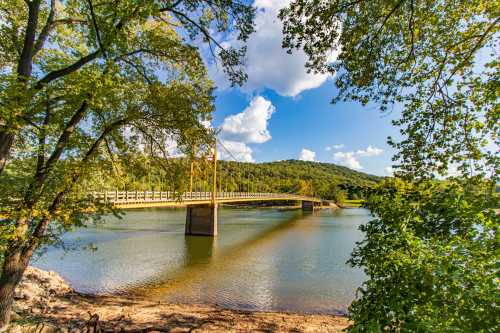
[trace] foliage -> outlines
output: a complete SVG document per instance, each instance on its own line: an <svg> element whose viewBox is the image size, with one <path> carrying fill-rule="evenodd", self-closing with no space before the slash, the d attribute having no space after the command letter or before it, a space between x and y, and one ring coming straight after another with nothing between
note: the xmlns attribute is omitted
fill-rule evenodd
<svg viewBox="0 0 500 333"><path fill-rule="evenodd" d="M309 59L307 67L313 71L334 73L338 91L333 101L352 100L365 104L377 102L382 112L401 107L401 116L394 123L401 130L401 138L389 138L389 142L398 150L394 158L398 163L397 167L407 177L427 177L435 173L446 174L450 166L457 166L462 173L475 173L491 174L497 172L499 159L495 148L487 143L498 142L500 81L499 77L498 44L500 40L500 2L487 0L385 0L363 1L341 0L295 0L279 14L284 23L284 46L291 51L296 48L303 48ZM337 60L332 62L332 56L338 52Z"/></svg>
<svg viewBox="0 0 500 333"><path fill-rule="evenodd" d="M483 0L376 0L372 1L330 0L294 0L279 14L284 24L284 46L291 52L297 48L303 49L309 58L307 66L312 71L335 74L337 93L332 102L353 100L365 105L375 102L382 112L398 111L399 117L392 123L400 128L401 138L388 138L396 150L395 158L398 178L382 182L371 195L367 203L376 219L361 227L366 237L354 250L350 264L364 268L368 276L350 310L353 325L348 329L353 332L498 332L498 217L493 209L498 207L498 194L494 194L499 170L498 146L500 82L499 78L498 44L500 40L500 2ZM436 181L436 176L447 176L451 167L456 167L461 178ZM339 56L332 62L332 53Z"/></svg>
<svg viewBox="0 0 500 333"><path fill-rule="evenodd" d="M340 186L336 186L335 183L331 183L328 189L327 195L328 195L330 199L337 203L342 204L347 200L348 196L348 192L342 189L343 188L353 189L352 188L352 186L342 186L342 188ZM356 191L352 194L357 194L360 192Z"/></svg>
<svg viewBox="0 0 500 333"><path fill-rule="evenodd" d="M219 188L223 191L246 192L300 193L307 195L314 195L337 202L341 202L348 196L364 196L381 178L333 164L290 160L277 162L261 163L243 163L231 161L218 161ZM133 157L134 161L123 163L117 172L109 166L106 173L101 172L96 176L95 191L120 189L125 190L185 191L189 191L190 160L186 158L166 159L162 157L142 156ZM212 191L211 183L212 162L202 158L197 158L194 164L193 173L193 191ZM119 171L119 176L114 174Z"/></svg>
<svg viewBox="0 0 500 333"><path fill-rule="evenodd" d="M88 188L93 186L98 174L117 175L109 172L123 162L132 163L148 142L151 153L169 155L165 148L175 142L178 150L189 154L191 147L210 143L213 139L212 130L206 129L200 122L210 119L213 108L212 85L197 47L204 41L219 51L213 55L221 59L224 68L234 83L242 83L245 78L241 65L242 50L222 49L210 32L235 32L244 41L253 30L253 10L251 6L231 1L216 1L210 4L198 1L119 1L102 1L98 3L76 0L61 2L52 0L0 1L0 133L0 210L5 218L1 222L4 248L35 247L46 234L47 226L44 221L56 221L64 226L79 225L89 210L101 213L102 207L96 207L87 197Z"/></svg>
<svg viewBox="0 0 500 333"><path fill-rule="evenodd" d="M498 321L498 239L499 217L493 209L498 207L499 202L491 182L465 183L460 181L408 183L394 178L383 182L377 187L367 204L376 218L361 228L367 237L358 244L350 261L351 265L363 267L369 278L359 291L358 297L350 306L351 318L355 321L349 332L495 332L499 330Z"/></svg>
<svg viewBox="0 0 500 333"><path fill-rule="evenodd" d="M55 241L60 233L108 211L110 207L96 205L87 194L98 183L100 174L115 176L120 173L109 172L125 162L132 164L148 145L150 154L168 156L172 153L166 149L175 142L179 151L192 155L192 147L212 144L214 132L201 124L210 119L213 108L213 84L209 79L199 48L206 42L234 84L241 84L247 78L241 67L245 49L222 48L212 34L233 33L243 42L253 30L253 7L231 0L202 1L194 0L166 1L148 0L143 1L43 0L0 0L0 213L0 257L3 261L0 277L0 330L8 323L13 290L35 250L43 243Z"/></svg>
<svg viewBox="0 0 500 333"><path fill-rule="evenodd" d="M352 170L348 168L329 163L323 163L293 160L282 161L263 163L245 163L225 162L221 163L221 173L227 173L229 177L233 177L241 172L244 180L243 183L249 185L255 183L259 185L259 189L265 192L295 193L306 192L320 197L325 199L336 200L340 199L343 195L351 197L355 195L364 196L366 192L378 182L382 178L375 176Z"/></svg>

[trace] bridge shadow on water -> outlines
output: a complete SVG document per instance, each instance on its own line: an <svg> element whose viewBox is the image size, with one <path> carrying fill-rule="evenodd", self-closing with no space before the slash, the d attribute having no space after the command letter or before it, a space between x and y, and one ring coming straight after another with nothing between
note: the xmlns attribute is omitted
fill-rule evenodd
<svg viewBox="0 0 500 333"><path fill-rule="evenodd" d="M218 245L218 239L213 237L199 236L184 236L184 264L175 271L169 270L162 271L160 268L158 273L147 280L141 283L143 287L136 288L132 290L128 290L127 293L139 296L146 296L149 298L163 298L169 295L183 294L187 292L193 292L193 290L188 290L193 284L193 282L202 281L211 273L224 274L227 269L236 264L240 260L244 260L246 256L256 249L271 244L279 237L288 231L299 226L315 216L316 213L297 211L291 217L254 234L240 242L236 244L220 249ZM219 234L218 238L225 237L223 232ZM240 227L244 228L244 224Z"/></svg>
<svg viewBox="0 0 500 333"><path fill-rule="evenodd" d="M185 266L189 266L201 264L205 264L209 263L215 253L216 240L214 237L196 236L185 236Z"/></svg>

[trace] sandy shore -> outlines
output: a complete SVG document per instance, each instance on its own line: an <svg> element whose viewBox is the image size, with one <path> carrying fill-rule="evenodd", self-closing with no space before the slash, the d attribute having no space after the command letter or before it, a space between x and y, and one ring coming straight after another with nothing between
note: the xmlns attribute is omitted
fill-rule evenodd
<svg viewBox="0 0 500 333"><path fill-rule="evenodd" d="M7 332L23 332L44 333L67 332L79 333L102 332L296 332L341 332L348 324L347 317L330 315L311 315L275 312L255 312L239 311L206 306L170 304L126 297L92 296L78 294L56 273L30 267L17 291L12 324Z"/></svg>

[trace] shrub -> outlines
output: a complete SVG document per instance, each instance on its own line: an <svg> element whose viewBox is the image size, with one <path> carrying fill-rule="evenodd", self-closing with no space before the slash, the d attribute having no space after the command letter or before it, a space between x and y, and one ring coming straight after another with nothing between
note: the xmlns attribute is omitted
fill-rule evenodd
<svg viewBox="0 0 500 333"><path fill-rule="evenodd" d="M493 184L465 181L406 183L396 178L382 183L366 203L376 218L360 228L366 234L364 240L358 243L349 261L351 265L364 268L369 278L358 291L357 299L350 305L350 316L354 323L348 330L352 332L499 332L498 317L499 282L498 275L498 218L494 209L498 204Z"/></svg>

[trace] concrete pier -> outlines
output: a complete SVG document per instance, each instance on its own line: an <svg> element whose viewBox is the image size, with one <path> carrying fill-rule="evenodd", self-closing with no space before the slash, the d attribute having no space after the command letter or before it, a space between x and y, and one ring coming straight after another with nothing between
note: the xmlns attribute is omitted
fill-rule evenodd
<svg viewBox="0 0 500 333"><path fill-rule="evenodd" d="M218 206L209 204L210 205L195 205L187 206L185 232L186 235L215 236L217 236L218 231L217 222L217 212Z"/></svg>
<svg viewBox="0 0 500 333"><path fill-rule="evenodd" d="M315 209L315 203L311 201L302 201L302 211L311 212Z"/></svg>

